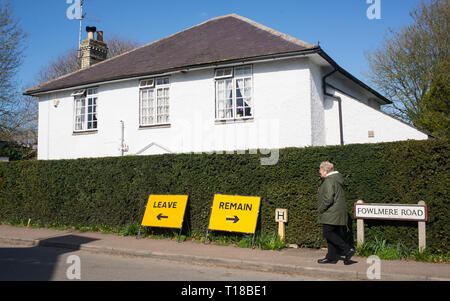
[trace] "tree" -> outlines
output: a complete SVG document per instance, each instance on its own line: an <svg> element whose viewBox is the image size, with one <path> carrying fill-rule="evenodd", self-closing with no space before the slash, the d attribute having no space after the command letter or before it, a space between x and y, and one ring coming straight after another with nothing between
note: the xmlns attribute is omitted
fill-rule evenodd
<svg viewBox="0 0 450 301"><path fill-rule="evenodd" d="M421 127L433 135L437 137L450 138L450 64L450 60L441 63L436 75L431 82L431 88L425 96L423 102L424 106L423 111L423 115L419 122Z"/></svg>
<svg viewBox="0 0 450 301"><path fill-rule="evenodd" d="M448 61L450 53L450 38L448 26L450 22L450 0L431 0L427 2L422 2L410 14L413 20L411 25L403 27L397 32L390 30L390 34L386 37L381 47L367 55L370 70L369 79L375 87L393 101L391 113L395 116L414 125L422 130L434 132L429 126L433 123L427 122L428 126L424 125L423 121L425 110L433 110L434 106L425 105L431 99L429 95L433 79L446 69L441 67L442 63ZM435 114L427 114L428 118Z"/></svg>
<svg viewBox="0 0 450 301"><path fill-rule="evenodd" d="M16 115L19 104L17 85L15 81L15 76L19 67L23 61L24 41L26 36L21 27L18 20L13 19L12 12L9 4L4 2L0 2L0 139L6 140L9 135L11 126L10 121Z"/></svg>
<svg viewBox="0 0 450 301"><path fill-rule="evenodd" d="M65 54L50 62L48 66L42 69L37 76L37 80L40 84L70 73L79 70L81 66L80 61L78 57L78 50L74 49L69 51ZM105 41L108 47L108 58L110 58L119 55L136 48L140 45L138 42L129 40L115 36Z"/></svg>

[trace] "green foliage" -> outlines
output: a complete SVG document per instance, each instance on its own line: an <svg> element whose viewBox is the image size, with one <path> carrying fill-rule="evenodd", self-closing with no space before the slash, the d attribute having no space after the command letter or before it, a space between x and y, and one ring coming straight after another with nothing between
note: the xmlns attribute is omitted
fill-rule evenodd
<svg viewBox="0 0 450 301"><path fill-rule="evenodd" d="M430 249L426 249L422 252L421 252L417 249L412 252L412 257L414 260L427 262L442 263L450 263L450 255L448 252L445 254L440 251L442 250L437 250L433 251Z"/></svg>
<svg viewBox="0 0 450 301"><path fill-rule="evenodd" d="M438 250L433 251L429 248L427 248L422 252L419 251L417 247L407 247L401 242L394 244L388 244L386 239L382 239L378 237L374 237L373 239L365 243L361 246L357 248L357 255L360 256L367 257L373 255L377 255L380 259L389 260L407 260L411 259L419 261L432 262L442 262L449 263L449 253L445 254Z"/></svg>
<svg viewBox="0 0 450 301"><path fill-rule="evenodd" d="M267 233L261 232L256 234L255 242L255 246L256 246L261 249L266 250L280 250L285 248L286 244L280 240L280 238L276 232Z"/></svg>
<svg viewBox="0 0 450 301"><path fill-rule="evenodd" d="M321 235L321 227L317 222L316 199L319 178L318 167L322 161L330 160L345 177L345 188L349 214L353 217L353 204L360 199L367 202L415 204L422 199L428 204L427 248L449 252L448 234L450 230L449 207L449 140L434 139L425 141L409 141L392 143L281 149L278 165L270 166L260 166L260 155L250 155L188 154L48 161L19 161L0 164L0 221L25 224L30 217L35 224L95 229L99 231L120 232L124 235L134 235L142 219L149 194L189 194L189 199L183 236L204 238L214 193L261 196L262 200L258 230L264 233L272 233L277 231L274 214L276 208L288 208L290 221L286 224L286 243L295 243L302 247L317 248L327 246ZM366 236L368 240L377 235L391 244L401 243L407 247L417 247L417 222L404 222L366 221ZM355 238L356 222L350 218L350 240ZM162 234L163 229L144 229L141 234ZM275 238L265 237L266 242L276 248ZM243 239L241 234L232 243L237 244ZM222 234L227 237L236 234Z"/></svg>
<svg viewBox="0 0 450 301"><path fill-rule="evenodd" d="M446 138L450 138L450 101L449 103L450 95L450 59L445 60L447 61L441 63L438 70L432 80L430 89L425 96L421 104L423 113L420 116L420 120L418 120L418 126L429 132L431 134L438 137Z"/></svg>
<svg viewBox="0 0 450 301"><path fill-rule="evenodd" d="M253 235L225 234L221 232L217 235L216 232L209 234L209 239L212 243L220 245L229 245L233 244L239 247L244 248L252 248L252 240L253 242L253 246L264 250L280 250L285 248L286 243L282 242L276 232L266 233L262 231L257 231L254 238Z"/></svg>
<svg viewBox="0 0 450 301"><path fill-rule="evenodd" d="M9 158L10 161L23 160L35 159L36 157L36 151L28 147L26 147L20 146L14 143L9 143L1 141L0 142L0 157L5 157Z"/></svg>
<svg viewBox="0 0 450 301"><path fill-rule="evenodd" d="M139 228L139 224L137 223L130 223L132 224L127 224L124 228L119 231L119 235L122 236L135 236L138 234Z"/></svg>
<svg viewBox="0 0 450 301"><path fill-rule="evenodd" d="M375 237L374 240L367 242L362 246L357 248L358 256L367 256L376 255L382 259L388 260L405 259L409 258L411 255L411 250L407 248L400 242L394 245L387 244L387 241L384 239L380 239L377 237Z"/></svg>

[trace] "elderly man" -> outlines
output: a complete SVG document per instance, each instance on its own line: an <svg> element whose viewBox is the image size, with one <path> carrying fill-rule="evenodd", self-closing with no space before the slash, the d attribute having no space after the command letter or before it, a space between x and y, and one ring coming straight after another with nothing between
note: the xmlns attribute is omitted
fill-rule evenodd
<svg viewBox="0 0 450 301"><path fill-rule="evenodd" d="M355 254L355 249L348 245L344 240L344 228L347 224L347 218L346 201L343 186L344 179L340 173L334 170L333 164L329 162L322 162L319 169L322 179L318 192L318 222L323 225L323 237L327 240L328 248L328 252L325 258L317 260L319 264L336 264L340 258L337 250L341 249L341 254L345 255L344 264L351 264L350 258Z"/></svg>

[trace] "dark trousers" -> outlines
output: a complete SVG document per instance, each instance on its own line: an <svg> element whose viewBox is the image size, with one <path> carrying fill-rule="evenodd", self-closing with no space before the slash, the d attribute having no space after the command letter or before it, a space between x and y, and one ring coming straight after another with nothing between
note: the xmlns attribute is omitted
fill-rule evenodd
<svg viewBox="0 0 450 301"><path fill-rule="evenodd" d="M327 240L328 248L328 253L326 256L327 259L332 260L339 260L339 250L341 251L340 254L345 255L349 251L351 247L344 241L344 226L340 226L334 225L323 224L323 237Z"/></svg>

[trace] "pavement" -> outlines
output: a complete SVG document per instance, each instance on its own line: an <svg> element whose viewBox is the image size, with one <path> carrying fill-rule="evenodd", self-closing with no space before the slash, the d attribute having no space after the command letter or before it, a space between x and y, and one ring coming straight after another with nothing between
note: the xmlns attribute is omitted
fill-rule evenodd
<svg viewBox="0 0 450 301"><path fill-rule="evenodd" d="M367 258L354 256L352 259L355 263L351 265L344 265L341 260L336 264L319 265L316 260L325 257L326 250L294 248L288 248L281 251L241 248L234 246L222 246L198 241L189 241L179 242L168 239L157 239L143 238L137 239L133 236L123 237L116 234L108 234L67 230L62 231L43 228L16 227L8 225L0 225L0 243L12 245L50 247L62 248L72 250L82 250L96 253L122 256L143 257L167 260L174 262L179 262L250 270L297 274L315 277L325 277L340 280L368 280L367 271L374 271L373 262L367 262ZM450 281L450 265L445 263L427 263L411 261L389 260L381 260L380 269L380 281Z"/></svg>

